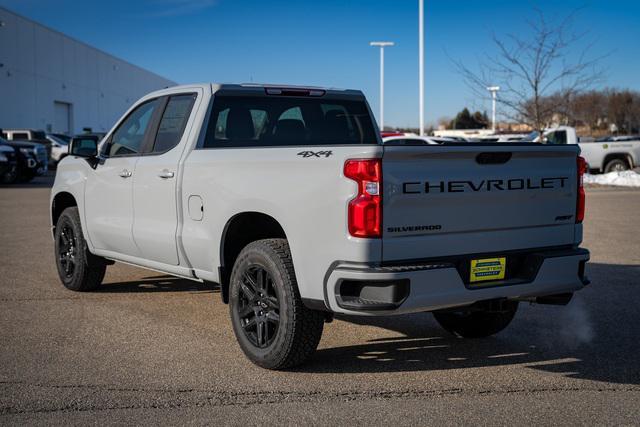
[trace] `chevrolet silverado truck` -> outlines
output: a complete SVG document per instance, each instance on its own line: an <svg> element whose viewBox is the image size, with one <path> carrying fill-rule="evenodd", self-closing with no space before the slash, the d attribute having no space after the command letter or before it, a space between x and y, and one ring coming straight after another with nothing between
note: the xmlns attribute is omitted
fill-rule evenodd
<svg viewBox="0 0 640 427"><path fill-rule="evenodd" d="M218 283L223 301L229 304L230 320L240 347L251 361L268 369L282 369L301 364L315 352L325 324L335 314L377 316L430 311L446 330L463 337L485 337L499 332L511 322L521 301L565 305L588 281L584 269L590 253L581 247L585 197L581 179L585 167L576 145L442 143L437 145L383 144L369 106L361 91L297 87L207 84L175 87L151 93L134 104L103 140L75 138L58 168L49 201L57 270L64 286L75 291L90 291L100 286L108 265L121 262L192 280Z"/></svg>
<svg viewBox="0 0 640 427"><path fill-rule="evenodd" d="M575 128L567 126L560 126L552 128L546 129L543 134L542 140L537 132L533 132L524 139L548 144L573 145L579 145L581 150L581 155L585 158L588 170L595 173L605 173L623 171L635 168L640 165L640 139L624 139L608 141L602 141L582 142L576 133Z"/></svg>

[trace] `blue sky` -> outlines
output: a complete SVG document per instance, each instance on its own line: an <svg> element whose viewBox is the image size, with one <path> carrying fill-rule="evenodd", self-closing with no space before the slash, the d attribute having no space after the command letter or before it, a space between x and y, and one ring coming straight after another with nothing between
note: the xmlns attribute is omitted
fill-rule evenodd
<svg viewBox="0 0 640 427"><path fill-rule="evenodd" d="M362 89L366 93L374 111L378 112L378 49L367 45L371 40L392 40L397 45L386 50L385 124L396 126L416 126L418 122L417 0L324 0L320 1L242 0L83 0L0 0L0 5L87 43L180 83L211 81L220 82L261 82L316 85ZM465 1L425 0L425 114L427 123L435 123L438 118L453 115L465 106L489 110L490 103L475 98L455 70L450 57L474 65L487 54L494 53L490 34L523 33L534 6L545 11L549 18L562 17L579 8L574 27L577 31L588 30L586 41L596 41L590 51L597 55L608 54L602 64L606 71L605 86L640 90L640 0L544 1L511 1L497 0Z"/></svg>

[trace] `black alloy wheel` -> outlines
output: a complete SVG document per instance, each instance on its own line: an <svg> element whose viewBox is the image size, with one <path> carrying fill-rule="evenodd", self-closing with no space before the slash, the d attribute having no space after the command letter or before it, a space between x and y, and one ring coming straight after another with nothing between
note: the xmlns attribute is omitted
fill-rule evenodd
<svg viewBox="0 0 640 427"><path fill-rule="evenodd" d="M269 369L287 369L301 364L308 360L315 351L321 338L325 317L324 313L307 308L301 299L288 242L284 239L273 238L254 241L244 247L234 262L229 285L229 305L232 328L240 347L246 356L256 365Z"/></svg>
<svg viewBox="0 0 640 427"><path fill-rule="evenodd" d="M61 231L58 236L59 241L58 244L58 258L63 271L66 278L72 278L76 269L77 259L77 246L76 237L72 228L70 225L65 223L63 226Z"/></svg>
<svg viewBox="0 0 640 427"><path fill-rule="evenodd" d="M96 289L101 284L106 271L107 261L103 258L92 254L88 249L87 244L83 236L82 227L78 208L74 206L65 209L57 220L54 234L55 242L54 254L59 278L65 287L74 291L88 291Z"/></svg>
<svg viewBox="0 0 640 427"><path fill-rule="evenodd" d="M268 347L276 337L280 322L280 304L277 290L274 286L273 279L268 271L262 265L251 264L244 272L241 278L239 297L239 303L236 307L243 331L249 341L258 348Z"/></svg>

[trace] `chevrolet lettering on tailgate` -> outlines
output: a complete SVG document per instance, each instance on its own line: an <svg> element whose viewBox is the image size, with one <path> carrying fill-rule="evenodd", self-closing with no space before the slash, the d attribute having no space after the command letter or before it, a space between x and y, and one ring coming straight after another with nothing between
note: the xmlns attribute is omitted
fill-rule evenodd
<svg viewBox="0 0 640 427"><path fill-rule="evenodd" d="M501 179L495 179L483 180L475 182L470 180L430 182L403 182L402 187L404 194L414 194L438 192L440 193L451 192L507 191L550 189L564 188L569 178L567 177L547 177L534 179L529 178Z"/></svg>

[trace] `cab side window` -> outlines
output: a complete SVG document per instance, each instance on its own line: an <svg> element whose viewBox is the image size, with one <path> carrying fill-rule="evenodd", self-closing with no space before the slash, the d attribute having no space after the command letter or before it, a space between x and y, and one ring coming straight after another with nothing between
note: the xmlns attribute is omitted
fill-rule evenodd
<svg viewBox="0 0 640 427"><path fill-rule="evenodd" d="M154 99L139 106L128 116L114 132L107 150L108 157L128 156L138 154L142 151L144 138L154 113L159 103L159 99Z"/></svg>
<svg viewBox="0 0 640 427"><path fill-rule="evenodd" d="M196 94L184 94L170 97L162 116L155 139L153 149L153 153L162 153L170 150L180 142L190 115Z"/></svg>
<svg viewBox="0 0 640 427"><path fill-rule="evenodd" d="M563 131L559 131L551 132L547 137L547 143L550 144L567 144L567 135L566 131L562 130Z"/></svg>

